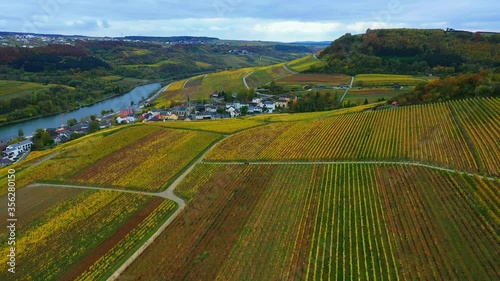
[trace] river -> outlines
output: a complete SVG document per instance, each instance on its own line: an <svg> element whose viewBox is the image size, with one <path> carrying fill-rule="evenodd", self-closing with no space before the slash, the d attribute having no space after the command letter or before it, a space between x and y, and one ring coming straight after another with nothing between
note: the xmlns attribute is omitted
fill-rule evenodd
<svg viewBox="0 0 500 281"><path fill-rule="evenodd" d="M150 94L159 89L161 85L159 83L155 83L137 87L125 94L85 107L66 113L37 118L16 123L0 126L0 139L4 139L8 137L17 136L19 128L22 128L26 136L33 135L36 130L40 128L56 128L67 124L67 120L75 118L78 122L82 118L92 115L96 115L100 116L102 110L107 110L112 109L116 111L122 108L129 107L132 100L137 105L142 98L147 98Z"/></svg>

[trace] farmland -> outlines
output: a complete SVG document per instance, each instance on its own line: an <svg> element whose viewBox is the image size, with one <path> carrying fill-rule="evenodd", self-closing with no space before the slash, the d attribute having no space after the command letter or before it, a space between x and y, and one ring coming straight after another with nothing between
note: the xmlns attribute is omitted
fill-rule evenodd
<svg viewBox="0 0 500 281"><path fill-rule="evenodd" d="M355 76L355 81L354 85L364 87L374 87L387 86L391 86L396 83L397 83L403 86L413 86L421 82L425 82L429 79L436 79L432 77L421 78L408 75L381 74L359 74Z"/></svg>
<svg viewBox="0 0 500 281"><path fill-rule="evenodd" d="M59 86L64 87L70 90L75 90L72 87L54 84L49 84L45 85L38 83L25 82L6 80L0 80L0 99L9 99L15 96L18 97L25 94L31 94L32 92L36 92L48 90L49 88Z"/></svg>
<svg viewBox="0 0 500 281"><path fill-rule="evenodd" d="M276 84L282 84L289 85L287 84L300 85L304 85L309 84L307 85L322 84L329 84L337 86L342 83L349 83L351 78L346 75L340 75L318 74L296 74L278 80Z"/></svg>
<svg viewBox="0 0 500 281"><path fill-rule="evenodd" d="M422 279L455 279L482 280L499 278L495 260L499 250L499 240L495 230L495 201L488 197L499 187L499 183L472 177L418 167L398 165L342 164L258 164L242 165L205 163L197 166L184 185L179 186L179 192L191 199L188 208L158 239L120 278L124 280L131 278L148 280L158 278L166 280L259 280L377 279L389 280L415 278ZM438 184L440 188L432 188L431 182Z"/></svg>
<svg viewBox="0 0 500 281"><path fill-rule="evenodd" d="M322 61L316 59L311 55L288 62L287 65L291 70L299 72L303 72L309 70L313 67L320 67L326 65L326 62Z"/></svg>
<svg viewBox="0 0 500 281"><path fill-rule="evenodd" d="M328 118L292 123L273 123L257 129L251 129L227 138L222 145L210 152L205 159L213 161L223 160L258 161L287 160L384 160L415 161L474 172L500 175L497 165L500 161L500 152L497 148L500 130L486 129L498 127L500 99L483 99L418 106L405 107L397 110L386 110L335 116ZM466 119L455 113L458 110L469 110L470 112ZM477 108L477 112L470 109ZM460 104L460 109L455 109Z"/></svg>
<svg viewBox="0 0 500 281"><path fill-rule="evenodd" d="M227 120L191 122L157 122L122 126L89 135L46 151L34 152L25 160L15 165L19 200L24 201L19 206L18 248L20 280L105 280L142 245L151 245L119 276L119 280L248 280L397 279L494 280L500 278L497 266L500 249L499 224L500 153L498 149L500 100L496 98L480 98L426 105L373 109L382 103L336 110L296 114L270 114ZM8 250L5 230L0 232L4 268ZM160 226L166 227L151 244L147 241ZM185 88L197 88L206 78L193 79L195 86ZM168 186L184 201L163 191ZM168 225L163 223L177 210L176 217ZM45 185L27 186L35 182L45 182ZM99 186L102 190L84 190ZM4 194L0 203L5 205L6 199Z"/></svg>
<svg viewBox="0 0 500 281"><path fill-rule="evenodd" d="M291 75L283 66L283 64L278 64L268 67L259 69L255 71L249 76L246 79L248 85L252 88L256 88L266 84L274 80Z"/></svg>
<svg viewBox="0 0 500 281"><path fill-rule="evenodd" d="M359 105L363 104L366 99L370 103L379 101L380 99L389 100L392 98L405 91L411 91L411 89L398 89L383 87L385 88L373 88L353 89L349 89L348 94L345 96L344 101L350 101L354 104Z"/></svg>
<svg viewBox="0 0 500 281"><path fill-rule="evenodd" d="M116 151L97 161L91 166L76 174L70 181L75 183L104 186L109 186L125 188L131 188L149 191L158 191L163 188L179 172L206 148L219 137L218 135L209 133L163 129L147 137L137 141Z"/></svg>
<svg viewBox="0 0 500 281"><path fill-rule="evenodd" d="M124 223L134 217L136 212L149 204L152 198L142 195L134 195L121 193L113 191L84 191L70 198L59 197L66 200L50 206L32 216L29 222L17 229L16 258L21 261L16 268L18 276L17 280L50 280L59 278L79 262L85 256L117 232ZM6 264L9 248L7 244L6 233L1 233L2 243L2 269L0 275L1 280L9 280ZM40 199L32 197L24 198L27 200Z"/></svg>
<svg viewBox="0 0 500 281"><path fill-rule="evenodd" d="M248 118L243 119L216 120L205 121L187 122L162 122L148 123L148 125L157 126L162 126L170 128L206 131L218 133L223 133L227 134L232 133L259 126L264 124L263 122Z"/></svg>

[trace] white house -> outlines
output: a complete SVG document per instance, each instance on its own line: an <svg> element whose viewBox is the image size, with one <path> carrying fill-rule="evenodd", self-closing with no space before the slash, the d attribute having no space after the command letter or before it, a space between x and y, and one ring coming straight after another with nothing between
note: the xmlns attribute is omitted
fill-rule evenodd
<svg viewBox="0 0 500 281"><path fill-rule="evenodd" d="M227 108L226 107L226 111L230 114L231 118L232 118L236 117L240 115L240 112L237 110L232 106L231 106Z"/></svg>
<svg viewBox="0 0 500 281"><path fill-rule="evenodd" d="M134 117L128 116L123 118L121 117L117 117L116 120L117 123L120 124L127 123L125 124L133 123L137 120Z"/></svg>
<svg viewBox="0 0 500 281"><path fill-rule="evenodd" d="M25 140L18 143L7 146L4 153L10 158L13 158L24 152L31 150L31 148L33 144L31 140Z"/></svg>
<svg viewBox="0 0 500 281"><path fill-rule="evenodd" d="M275 108L275 103L271 101L264 101L263 104L263 109L265 108L267 111L267 113L271 113L275 111L276 107Z"/></svg>

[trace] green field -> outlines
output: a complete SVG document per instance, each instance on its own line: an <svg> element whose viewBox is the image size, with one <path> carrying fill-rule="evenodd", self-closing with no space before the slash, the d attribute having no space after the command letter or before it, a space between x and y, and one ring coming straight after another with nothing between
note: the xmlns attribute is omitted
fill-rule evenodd
<svg viewBox="0 0 500 281"><path fill-rule="evenodd" d="M402 93L411 91L410 87L406 89L382 88L364 88L362 89L350 89L344 99L344 102L350 101L352 103L359 105L363 104L367 99L369 103L377 102L380 99L389 100L397 95Z"/></svg>
<svg viewBox="0 0 500 281"><path fill-rule="evenodd" d="M396 83L400 84L402 86L413 86L419 83L428 81L427 78L415 77L408 75L383 74L359 74L355 76L354 86L369 87L391 86Z"/></svg>
<svg viewBox="0 0 500 281"><path fill-rule="evenodd" d="M73 90L74 88L68 86L53 84L49 84L45 85L38 83L24 82L8 80L0 80L0 99L9 99L15 96L30 94L33 92L45 91L52 87L61 86Z"/></svg>
<svg viewBox="0 0 500 281"><path fill-rule="evenodd" d="M312 67L320 67L326 65L326 62L315 59L312 55L297 59L287 63L287 65L290 69L294 71L301 72L308 70Z"/></svg>

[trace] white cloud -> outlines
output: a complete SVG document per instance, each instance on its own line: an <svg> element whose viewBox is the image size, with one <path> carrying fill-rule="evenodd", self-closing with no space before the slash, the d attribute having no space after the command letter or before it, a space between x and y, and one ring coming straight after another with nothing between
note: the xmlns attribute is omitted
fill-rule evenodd
<svg viewBox="0 0 500 281"><path fill-rule="evenodd" d="M332 40L345 33L361 33L370 28L390 28L403 27L426 28L462 28L470 30L498 30L500 26L497 12L500 8L498 0L476 0L472 2L445 0L438 2L427 0L404 1L400 0L347 1L329 0L308 1L262 0L243 1L239 0L211 0L207 1L191 0L178 1L172 0L148 0L142 1L118 0L24 0L22 1L4 1L0 10L0 26L3 30L14 31L26 31L44 33L76 34L96 36L144 35L159 36L190 35L217 37L227 39L267 40L274 41L319 40Z"/></svg>
<svg viewBox="0 0 500 281"><path fill-rule="evenodd" d="M263 24L255 24L252 29L257 32L270 33L292 33L296 32L303 33L314 33L337 32L342 30L342 24L337 22L329 22L325 23L319 22L310 22L288 21L277 21Z"/></svg>

